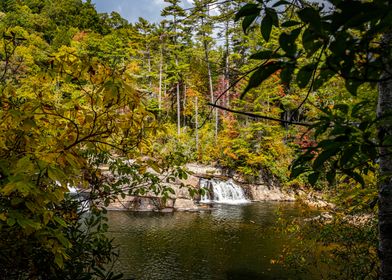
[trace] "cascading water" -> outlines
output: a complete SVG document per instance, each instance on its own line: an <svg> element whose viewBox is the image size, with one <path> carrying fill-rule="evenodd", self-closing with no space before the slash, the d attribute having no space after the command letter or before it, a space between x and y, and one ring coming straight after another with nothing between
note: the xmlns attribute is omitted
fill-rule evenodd
<svg viewBox="0 0 392 280"><path fill-rule="evenodd" d="M214 202L214 203L237 204L242 204L250 202L245 196L243 189L239 186L234 183L231 179L225 182L214 179L200 179L200 187L210 191L206 193L206 194L202 196L200 202L203 203L210 203Z"/></svg>

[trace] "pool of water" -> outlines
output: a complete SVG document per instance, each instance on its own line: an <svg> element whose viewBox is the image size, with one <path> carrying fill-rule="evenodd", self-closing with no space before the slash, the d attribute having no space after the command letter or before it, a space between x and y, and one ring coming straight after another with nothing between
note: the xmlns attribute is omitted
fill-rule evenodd
<svg viewBox="0 0 392 280"><path fill-rule="evenodd" d="M192 213L186 212L165 213L137 212L122 212L112 211L108 212L110 232L120 250L120 257L115 266L115 270L124 273L126 279L149 280L178 280L249 279L312 279L311 276L294 275L280 266L271 263L271 259L276 259L283 246L290 243L290 238L277 233L273 228L277 218L277 211L287 217L296 217L300 215L301 210L298 205L291 203L260 202L243 205L231 205L215 204L213 211Z"/></svg>

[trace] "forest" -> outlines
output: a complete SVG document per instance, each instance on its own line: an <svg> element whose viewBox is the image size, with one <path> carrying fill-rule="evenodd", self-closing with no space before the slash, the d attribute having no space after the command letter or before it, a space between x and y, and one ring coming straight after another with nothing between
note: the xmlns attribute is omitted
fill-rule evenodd
<svg viewBox="0 0 392 280"><path fill-rule="evenodd" d="M171 183L191 175L185 164L193 163L217 167L249 184L260 180L287 192L314 194L331 206L322 210L329 215L310 218L305 210L302 219L277 218L275 231L289 235L295 242L269 262L302 273L320 268L327 271L323 279L392 279L392 129L392 9L390 0L277 1L273 0L193 0L193 6L184 8L180 0L165 0L161 22L150 22L142 17L131 23L116 12L98 13L92 0L1 0L0 8L0 279L122 279L122 272L111 269L119 254L110 237L106 207L118 197L152 194L168 199L174 192ZM89 214L83 213L69 192L71 185L89 191ZM184 185L192 196L204 195L207 190ZM108 180L105 170L123 176Z"/></svg>

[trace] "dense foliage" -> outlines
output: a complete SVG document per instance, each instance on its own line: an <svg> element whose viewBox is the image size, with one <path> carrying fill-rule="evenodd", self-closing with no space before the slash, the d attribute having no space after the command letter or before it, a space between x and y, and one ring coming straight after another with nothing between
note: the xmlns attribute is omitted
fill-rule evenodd
<svg viewBox="0 0 392 280"><path fill-rule="evenodd" d="M166 0L161 23L152 23L142 18L130 24L117 13L99 14L91 1L72 0L50 1L0 1L0 247L0 274L5 279L88 279L92 278L113 279L120 277L110 272L110 263L116 259L116 252L105 235L104 206L119 195L145 194L149 192L165 197L171 193L170 182L187 176L181 167L186 162L215 164L244 180L300 189L312 187L336 197L342 216L374 213L368 206L376 203L379 147L389 145L389 133L379 142L377 129L388 117L377 118L375 113L377 93L375 86L386 62L381 59L390 53L390 48L381 48L376 42L389 27L390 9L388 1L330 1L337 9L328 12L301 0L287 6L287 1L234 1L195 0L193 8L183 9L179 0ZM366 261L365 270L355 269L347 272L347 278L363 273L374 277L378 264L375 260L375 220L372 215L368 227L358 227L353 238L348 236L351 227L343 217L330 224L301 225L302 221L286 227L300 238L313 238L334 265L343 260L344 255L361 257L345 260L357 264ZM72 185L89 192L90 212L80 211L68 191ZM286 255L308 254L312 249L299 242L299 250ZM352 244L357 245L362 241L367 241L354 252L347 251ZM370 14L366 13L373 4L375 8Z"/></svg>
<svg viewBox="0 0 392 280"><path fill-rule="evenodd" d="M166 193L169 189L160 183L156 175L146 172L146 166L152 166L159 172L168 165L168 161L162 162L140 158L149 153L149 135L156 133L155 115L148 111L146 97L137 89L135 74L139 69L128 53L130 32L137 33L135 29L123 29L123 25L129 25L123 19L117 25L118 15L98 15L90 2L74 1L2 1L0 20L1 45L0 58L0 120L0 219L1 239L0 274L3 279L89 279L93 278L112 279L119 277L109 270L105 271L117 255L105 233L107 229L102 207L118 194L141 192L151 189L157 193ZM77 208L68 193L71 186L87 189L89 197L89 212ZM104 164L117 174L121 174L122 184L108 180L103 168ZM135 159L124 168L124 159Z"/></svg>
<svg viewBox="0 0 392 280"><path fill-rule="evenodd" d="M259 1L247 4L237 12L237 19L243 18L242 24L245 33L253 23L259 26L264 40L270 42L270 36L273 26L282 28L279 32L279 39L274 51L265 48L252 55L266 62L255 69L243 94L244 95L251 89L257 86L279 70L281 82L289 86L294 84L300 88L308 88L307 95L296 110L309 101L311 95L318 95L334 78L344 83L344 88L350 93L348 102L344 100L332 105L313 103L322 113L309 125L319 143L307 147L305 152L292 164L292 177L307 174L309 182L313 185L323 177L333 186L336 182L336 176L350 178L362 185L370 194L373 190L374 181L378 179L379 191L369 205L371 207L378 206L378 218L379 240L378 253L381 263L379 279L390 279L392 275L391 261L392 257L391 210L391 172L392 168L391 145L392 80L390 71L392 63L391 50L391 1L350 1L330 0L328 8L302 1ZM371 269L363 277L375 278L377 274ZM378 97L368 89L378 85ZM354 186L348 186L353 190L353 197L359 194ZM356 273L349 272L345 277L356 278ZM339 234L341 227L337 225L338 231L333 233ZM374 178L368 183L365 179ZM256 21L260 16L262 21ZM342 86L337 90L342 91ZM339 252L334 255L339 257Z"/></svg>

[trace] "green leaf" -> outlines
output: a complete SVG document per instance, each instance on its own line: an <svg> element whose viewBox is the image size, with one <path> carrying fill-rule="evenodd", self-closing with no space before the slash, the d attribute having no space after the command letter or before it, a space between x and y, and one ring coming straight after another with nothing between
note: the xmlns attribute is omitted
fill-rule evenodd
<svg viewBox="0 0 392 280"><path fill-rule="evenodd" d="M296 178L300 175L306 172L307 170L308 169L304 166L301 165L291 169L290 179L291 177L291 179Z"/></svg>
<svg viewBox="0 0 392 280"><path fill-rule="evenodd" d="M37 230L41 228L41 224L33 221L33 220L28 219L20 217L17 219L17 223L24 229L29 227L34 229Z"/></svg>
<svg viewBox="0 0 392 280"><path fill-rule="evenodd" d="M321 148L325 150L328 149L336 147L340 145L339 143L336 143L336 141L331 139L326 139L321 141L320 141L317 146L319 148Z"/></svg>
<svg viewBox="0 0 392 280"><path fill-rule="evenodd" d="M284 5L290 5L290 2L282 0L281 0L277 2L272 6L275 7L276 7Z"/></svg>
<svg viewBox="0 0 392 280"><path fill-rule="evenodd" d="M123 279L123 273L121 273L116 275L115 275L110 278L110 280L116 280Z"/></svg>
<svg viewBox="0 0 392 280"><path fill-rule="evenodd" d="M270 8L266 8L265 13L266 11L266 15L267 15L271 18L272 22L272 23L275 27L279 27L279 20L278 15L275 9Z"/></svg>
<svg viewBox="0 0 392 280"><path fill-rule="evenodd" d="M301 88L305 88L308 84L312 76L312 75L316 68L316 64L315 63L311 63L306 65L299 70L296 81L299 87Z"/></svg>
<svg viewBox="0 0 392 280"><path fill-rule="evenodd" d="M268 63L264 66L259 67L252 75L249 81L247 86L242 94L240 98L242 99L246 94L249 90L258 86L265 80L278 70L281 69L282 65L281 62L275 61Z"/></svg>
<svg viewBox="0 0 392 280"><path fill-rule="evenodd" d="M54 260L58 267L62 268L64 266L64 262L63 257L61 254L57 253L55 256L55 260Z"/></svg>
<svg viewBox="0 0 392 280"><path fill-rule="evenodd" d="M272 18L268 15L266 15L262 20L261 22L260 29L262 36L266 42L268 42L270 38L270 36L272 29L272 23L273 25Z"/></svg>
<svg viewBox="0 0 392 280"><path fill-rule="evenodd" d="M17 184L14 182L10 182L4 186L1 190L2 193L6 196L10 195L13 192L17 190Z"/></svg>
<svg viewBox="0 0 392 280"><path fill-rule="evenodd" d="M359 149L358 145L352 145L352 146L344 148L342 155L340 158L339 163L341 167L344 167L349 161L353 159L354 155L355 156Z"/></svg>
<svg viewBox="0 0 392 280"><path fill-rule="evenodd" d="M55 216L53 217L55 221L63 227L67 227L67 224L64 220L57 216Z"/></svg>
<svg viewBox="0 0 392 280"><path fill-rule="evenodd" d="M243 19L242 24L243 31L246 35L247 33L247 31L249 27L255 20L258 16L259 15L251 15L247 16Z"/></svg>
<svg viewBox="0 0 392 280"><path fill-rule="evenodd" d="M354 96L356 96L357 92L357 91L359 87L363 82L364 81L358 81L350 79L346 79L345 84L346 89Z"/></svg>
<svg viewBox="0 0 392 280"><path fill-rule="evenodd" d="M47 170L48 176L51 180L56 181L61 181L68 177L66 175L61 169L54 166L48 166Z"/></svg>
<svg viewBox="0 0 392 280"><path fill-rule="evenodd" d="M283 56L275 52L270 50L265 50L267 51L261 51L251 55L249 58L251 59L262 60L270 59L275 58L279 58Z"/></svg>
<svg viewBox="0 0 392 280"><path fill-rule="evenodd" d="M347 114L349 110L349 106L346 104L336 104L335 106L334 104L334 109L338 110L345 114Z"/></svg>
<svg viewBox="0 0 392 280"><path fill-rule="evenodd" d="M333 169L333 168L327 172L326 177L326 178L329 184L330 183L332 185L334 185L336 181L336 169Z"/></svg>
<svg viewBox="0 0 392 280"><path fill-rule="evenodd" d="M307 57L311 57L315 52L323 46L323 44L318 35L312 30L308 28L303 32L302 37L302 43L307 53Z"/></svg>
<svg viewBox="0 0 392 280"><path fill-rule="evenodd" d="M56 237L59 242L66 248L70 248L72 246L69 240L60 232L58 233L56 233Z"/></svg>
<svg viewBox="0 0 392 280"><path fill-rule="evenodd" d="M318 89L325 83L329 80L336 74L334 71L327 69L326 69L323 67L320 68L322 69L319 74L315 79L313 86L313 90L317 90Z"/></svg>
<svg viewBox="0 0 392 280"><path fill-rule="evenodd" d="M16 221L14 218L8 218L7 221L7 225L11 227L15 225Z"/></svg>
<svg viewBox="0 0 392 280"><path fill-rule="evenodd" d="M322 167L325 162L333 156L337 154L337 153L340 149L338 147L334 147L334 148L327 149L320 153L314 161L313 164L313 169L318 169Z"/></svg>
<svg viewBox="0 0 392 280"><path fill-rule="evenodd" d="M360 186L365 186L365 182L362 176L356 172L354 171L348 170L343 171L350 177L352 178L360 184L362 185Z"/></svg>
<svg viewBox="0 0 392 280"><path fill-rule="evenodd" d="M378 201L378 197L376 196L369 204L370 209L372 209L377 205Z"/></svg>
<svg viewBox="0 0 392 280"><path fill-rule="evenodd" d="M366 107L367 104L368 106L368 102L367 101L364 101L360 102L354 105L352 109L351 116L354 117L359 117L363 111L363 108Z"/></svg>
<svg viewBox="0 0 392 280"><path fill-rule="evenodd" d="M298 28L296 29L292 30L290 34L284 33L281 34L279 38L279 44L282 49L288 54L290 55L294 55L297 50L297 46L296 43L295 43L300 33L301 29L302 28Z"/></svg>
<svg viewBox="0 0 392 280"><path fill-rule="evenodd" d="M16 173L28 173L33 172L35 168L34 164L31 159L30 156L25 156L18 160L18 161L16 165L16 169L13 171Z"/></svg>
<svg viewBox="0 0 392 280"><path fill-rule="evenodd" d="M309 183L313 186L315 185L320 175L320 172L312 172L314 173L310 173L308 176L308 179Z"/></svg>
<svg viewBox="0 0 392 280"><path fill-rule="evenodd" d="M295 69L295 65L293 64L286 63L284 68L283 69L280 74L280 77L283 83L287 84L287 85L291 83L293 74Z"/></svg>
<svg viewBox="0 0 392 280"><path fill-rule="evenodd" d="M11 199L11 204L12 206L16 206L24 202L25 200L19 197L15 197Z"/></svg>
<svg viewBox="0 0 392 280"><path fill-rule="evenodd" d="M347 44L346 40L348 35L349 34L339 33L335 37L333 41L331 41L329 48L336 56L342 56L347 48Z"/></svg>
<svg viewBox="0 0 392 280"><path fill-rule="evenodd" d="M300 22L292 20L290 20L283 22L281 25L281 27L290 27L295 26L301 24Z"/></svg>
<svg viewBox="0 0 392 280"><path fill-rule="evenodd" d="M307 7L301 10L297 13L300 19L304 22L309 24L311 28L317 31L320 31L321 29L321 19L320 15L318 11L311 7Z"/></svg>
<svg viewBox="0 0 392 280"><path fill-rule="evenodd" d="M236 13L235 17L235 21L237 21L242 17L244 17L252 15L259 15L259 14L261 10L258 4L246 4Z"/></svg>

